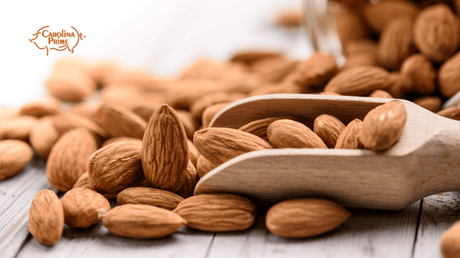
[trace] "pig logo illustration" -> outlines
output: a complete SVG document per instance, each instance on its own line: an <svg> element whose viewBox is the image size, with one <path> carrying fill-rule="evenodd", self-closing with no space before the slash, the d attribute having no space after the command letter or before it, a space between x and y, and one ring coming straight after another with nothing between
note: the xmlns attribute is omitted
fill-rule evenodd
<svg viewBox="0 0 460 258"><path fill-rule="evenodd" d="M38 30L34 35L33 33L34 38L28 40L32 43L40 50L46 49L47 57L49 54L49 50L53 50L62 51L67 50L73 54L75 48L79 43L85 36L72 26L70 30L63 29L59 30L51 29L50 26L44 26Z"/></svg>

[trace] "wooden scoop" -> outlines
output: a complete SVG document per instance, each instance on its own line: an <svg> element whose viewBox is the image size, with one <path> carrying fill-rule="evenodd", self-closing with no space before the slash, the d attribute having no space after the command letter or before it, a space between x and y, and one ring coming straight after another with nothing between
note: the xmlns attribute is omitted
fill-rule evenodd
<svg viewBox="0 0 460 258"><path fill-rule="evenodd" d="M428 195L445 191L460 190L460 122L439 116L409 101L402 100L407 110L407 121L399 141L387 151L380 153L368 150L316 149L274 149L252 152L239 156L221 165L204 176L198 183L195 190L195 194L222 192L235 193L263 201L275 202L293 198L306 197L326 198L348 207L395 210L401 209ZM233 103L217 114L211 123L211 127L223 127L238 128L247 123L261 118L284 116L304 116L312 121L321 114L331 114L346 124L356 118L362 119L371 109L393 99L295 94L276 94L248 98Z"/></svg>

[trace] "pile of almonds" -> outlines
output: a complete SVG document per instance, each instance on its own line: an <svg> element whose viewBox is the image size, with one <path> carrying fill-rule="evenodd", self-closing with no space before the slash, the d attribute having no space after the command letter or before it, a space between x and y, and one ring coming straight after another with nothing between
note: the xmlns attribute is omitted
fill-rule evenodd
<svg viewBox="0 0 460 258"><path fill-rule="evenodd" d="M162 237L171 234L184 225L194 229L215 232L242 230L252 227L257 211L255 204L245 197L229 194L212 194L192 195L198 179L222 163L247 152L273 148L366 148L379 151L387 150L397 141L406 121L406 111L402 102L395 100L380 106L369 112L364 121L354 120L346 126L337 118L324 114L309 122L301 117L277 117L254 121L238 129L208 127L213 117L228 104L245 97L273 93L310 93L389 97L389 93L403 84L384 69L374 66L359 66L339 69L332 55L316 53L305 61L296 61L279 53L250 51L234 55L227 65L202 59L191 65L176 78L158 78L143 70L127 68L113 63L89 64L73 59L64 59L58 62L45 84L51 96L45 99L28 103L18 109L0 108L0 180L15 175L31 160L34 150L39 157L47 160L46 172L49 183L63 194L61 201L53 191L43 190L33 199L29 215L29 231L42 244L53 245L60 239L65 224L77 228L87 228L101 221L111 233L121 236L141 239ZM325 233L342 224L351 214L342 207L327 200L313 199L297 199L278 203L269 209L266 216L266 227L274 233L286 237L306 237ZM66 110L61 102L81 102L93 97L95 92L100 93L100 101L75 104ZM116 199L118 206L111 209L109 199ZM450 110L443 115L459 119Z"/></svg>

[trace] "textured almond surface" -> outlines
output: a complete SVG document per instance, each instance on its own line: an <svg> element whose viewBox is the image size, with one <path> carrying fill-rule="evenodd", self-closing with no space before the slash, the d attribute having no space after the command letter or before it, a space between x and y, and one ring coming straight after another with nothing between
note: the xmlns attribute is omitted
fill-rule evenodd
<svg viewBox="0 0 460 258"><path fill-rule="evenodd" d="M61 201L64 211L65 224L73 228L87 228L98 223L104 214L110 209L110 205L108 201L105 197L91 189L80 188L76 188L67 192L63 197Z"/></svg>
<svg viewBox="0 0 460 258"><path fill-rule="evenodd" d="M446 60L456 52L458 44L459 25L456 17L450 8L444 4L435 4L437 5L430 6L421 11L415 20L414 29L414 41L419 51L432 60L436 62L441 62Z"/></svg>
<svg viewBox="0 0 460 258"><path fill-rule="evenodd" d="M151 239L164 237L173 233L179 228L188 223L180 216L168 210L148 205L136 204L127 204L114 208L105 214L102 220L105 227L113 234L120 236L138 239Z"/></svg>
<svg viewBox="0 0 460 258"><path fill-rule="evenodd" d="M271 123L267 130L268 139L271 144L277 148L327 148L326 144L325 144L321 138L310 129L304 125L298 122L292 120L286 119L281 119Z"/></svg>
<svg viewBox="0 0 460 258"><path fill-rule="evenodd" d="M360 119L355 119L347 125L338 138L335 147L337 149L362 149L363 147L359 139L359 136L362 130L363 124L363 123Z"/></svg>
<svg viewBox="0 0 460 258"><path fill-rule="evenodd" d="M78 128L84 128L90 131L95 133L104 138L107 137L107 132L103 129L100 126L90 119L81 115L74 113L68 113L64 114L60 114L53 116L53 123L56 129L60 135L62 135L71 130Z"/></svg>
<svg viewBox="0 0 460 258"><path fill-rule="evenodd" d="M34 149L38 156L43 159L47 159L50 153L52 148L59 138L60 136L55 128L51 117L43 117L33 126L30 132L29 140L31 145Z"/></svg>
<svg viewBox="0 0 460 258"><path fill-rule="evenodd" d="M142 204L154 206L168 210L172 210L176 208L178 204L184 200L184 198L176 194L169 191L158 189L146 187L130 187L120 192L117 196L117 205L134 204Z"/></svg>
<svg viewBox="0 0 460 258"><path fill-rule="evenodd" d="M326 144L330 148L334 148L336 144L337 140L342 132L345 129L345 125L339 120L331 115L324 114L317 117L314 122L314 131Z"/></svg>
<svg viewBox="0 0 460 258"><path fill-rule="evenodd" d="M355 67L346 70L338 74L331 79L326 86L324 90L326 92L335 92L343 95L366 96L376 90L380 89L385 90L390 86L391 82L389 77L389 73L385 70L379 67L365 66Z"/></svg>
<svg viewBox="0 0 460 258"><path fill-rule="evenodd" d="M255 205L249 200L241 196L229 194L202 194L190 197L181 202L173 212L178 214L187 221L187 226L194 229L213 232L223 232L243 230L247 229L253 224L257 210Z"/></svg>
<svg viewBox="0 0 460 258"><path fill-rule="evenodd" d="M460 222L456 222L443 234L441 239L440 242L440 251L444 258L459 258L460 256Z"/></svg>
<svg viewBox="0 0 460 258"><path fill-rule="evenodd" d="M33 152L29 145L21 141L17 140L4 140L0 142L0 180L10 177L20 172L30 161L33 157Z"/></svg>
<svg viewBox="0 0 460 258"><path fill-rule="evenodd" d="M49 156L46 168L47 177L50 184L59 190L64 192L70 190L81 175L86 173L88 161L91 155L97 150L98 146L96 141L91 133L87 130L83 128L79 128L68 132L59 139L53 147Z"/></svg>
<svg viewBox="0 0 460 258"><path fill-rule="evenodd" d="M273 148L268 142L252 134L235 129L227 128L206 128L208 129L203 129L196 132L194 138L194 143L202 155L212 163L216 165L219 165L235 157L248 152Z"/></svg>
<svg viewBox="0 0 460 258"><path fill-rule="evenodd" d="M101 104L98 109L96 115L98 124L105 130L106 130L111 137L124 136L141 139L143 138L144 131L146 126L146 122L140 117L134 113L127 109L120 107L107 104Z"/></svg>
<svg viewBox="0 0 460 258"><path fill-rule="evenodd" d="M179 118L172 109L168 105L164 104L153 114L147 126L142 145L142 165L145 177L150 184L154 187L175 192L181 188L185 181L185 173L189 160L187 137L183 125Z"/></svg>
<svg viewBox="0 0 460 258"><path fill-rule="evenodd" d="M303 198L301 199L295 199L281 202L274 205L268 210L266 217L266 225L268 230L275 234L286 237L295 238L301 238L315 236L331 231L341 225L351 214L340 205L327 200L307 198Z"/></svg>
<svg viewBox="0 0 460 258"><path fill-rule="evenodd" d="M359 137L361 142L366 148L377 151L382 151L391 147L399 138L405 126L407 115L404 104L400 101L394 100L379 106L370 111L365 117L363 121L363 128Z"/></svg>
<svg viewBox="0 0 460 258"><path fill-rule="evenodd" d="M296 120L296 117L269 117L271 118L267 118L253 121L239 128L239 130L253 134L267 141L268 141L267 130L269 125L275 121L282 119L287 119Z"/></svg>
<svg viewBox="0 0 460 258"><path fill-rule="evenodd" d="M403 63L401 67L401 75L404 81L405 87L411 91L419 93L425 95L431 94L435 91L436 87L435 82L436 76L436 72L431 62L427 58L420 54L414 54L407 58Z"/></svg>
<svg viewBox="0 0 460 258"><path fill-rule="evenodd" d="M122 141L113 143L98 150L89 158L88 172L90 177L91 183L95 190L103 194L110 193L117 193L126 188L139 185L144 179L144 175L142 170L141 155L141 143L132 141Z"/></svg>
<svg viewBox="0 0 460 258"><path fill-rule="evenodd" d="M452 97L455 94L460 90L460 73L458 72L460 68L460 53L457 53L446 61L439 70L438 77L439 89L444 96L448 98Z"/></svg>
<svg viewBox="0 0 460 258"><path fill-rule="evenodd" d="M57 195L52 190L42 190L36 195L32 201L31 207L29 211L28 226L29 231L41 244L51 246L58 242L61 237L64 227L64 216L63 207Z"/></svg>

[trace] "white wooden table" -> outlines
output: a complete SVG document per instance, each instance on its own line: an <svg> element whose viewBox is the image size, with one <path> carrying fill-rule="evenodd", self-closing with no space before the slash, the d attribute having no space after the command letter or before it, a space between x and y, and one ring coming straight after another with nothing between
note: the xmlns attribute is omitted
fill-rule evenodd
<svg viewBox="0 0 460 258"><path fill-rule="evenodd" d="M300 59L305 58L312 52L305 35L299 31L284 31L274 27L270 23L274 9L278 6L285 6L287 1L228 1L224 3L209 0L191 1L176 0L160 2L139 1L129 5L110 2L95 2L64 3L53 1L35 1L27 5L20 3L0 3L0 24L3 33L16 41L0 40L3 72L0 77L0 105L19 106L28 101L45 96L42 84L54 61L71 54L52 52L49 57L29 45L27 38L45 23L78 25L87 37L75 54L87 60L97 61L108 56L132 64L141 63L159 74L174 75L200 55L223 61L227 59L235 48L240 46L253 47L267 46L285 51ZM172 236L156 240L133 240L112 235L100 224L88 230L77 230L66 227L61 240L54 247L46 247L38 243L28 232L27 224L29 207L35 194L42 189L52 189L46 179L45 161L35 158L23 171L16 176L0 182L0 258L29 257L186 257L194 258L207 257L223 258L228 257L344 257L421 258L441 257L439 250L439 241L443 232L460 217L459 194L455 192L427 197L398 212L363 210L352 210L353 215L341 226L334 231L318 237L298 240L281 238L268 232L264 227L263 205L254 226L244 232L226 233L208 233L182 228ZM291 4L299 4L299 0L293 0Z"/></svg>

